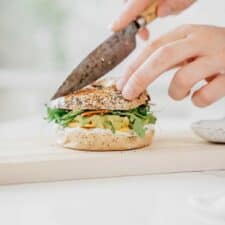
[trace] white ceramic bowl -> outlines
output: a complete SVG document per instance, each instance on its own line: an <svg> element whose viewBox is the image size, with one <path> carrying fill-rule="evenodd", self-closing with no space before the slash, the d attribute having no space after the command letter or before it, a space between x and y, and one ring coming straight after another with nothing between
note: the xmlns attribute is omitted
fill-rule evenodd
<svg viewBox="0 0 225 225"><path fill-rule="evenodd" d="M225 143L225 118L218 120L205 120L196 122L191 125L192 128L195 133L202 138L208 141L212 142L221 143Z"/></svg>

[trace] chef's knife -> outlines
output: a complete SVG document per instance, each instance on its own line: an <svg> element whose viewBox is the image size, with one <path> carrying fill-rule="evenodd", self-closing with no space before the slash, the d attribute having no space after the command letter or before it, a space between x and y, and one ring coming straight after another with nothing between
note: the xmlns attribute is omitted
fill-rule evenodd
<svg viewBox="0 0 225 225"><path fill-rule="evenodd" d="M78 90L96 80L111 70L121 62L135 49L136 45L136 40L135 36L139 29L145 26L152 21L157 17L156 13L158 2L158 0L154 0L148 9L145 10L136 20L132 22L123 30L115 33L107 39L101 44L93 51L76 67L59 88L55 94L52 98L53 99L63 96Z"/></svg>

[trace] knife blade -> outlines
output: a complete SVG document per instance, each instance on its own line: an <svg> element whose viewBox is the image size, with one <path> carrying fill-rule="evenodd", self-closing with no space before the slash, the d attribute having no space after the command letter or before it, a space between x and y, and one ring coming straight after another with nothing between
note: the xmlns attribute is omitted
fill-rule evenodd
<svg viewBox="0 0 225 225"><path fill-rule="evenodd" d="M114 33L94 50L77 66L58 89L52 98L52 100L64 96L68 94L76 91L93 82L107 73L120 63L135 49L136 45L136 34L140 28L144 26L156 18L157 0L148 8L148 9L144 11L140 17L135 21L131 22L126 28L119 32Z"/></svg>
<svg viewBox="0 0 225 225"><path fill-rule="evenodd" d="M115 33L101 44L92 52L76 67L59 88L55 95L54 95L52 99L55 99L80 89L96 80L111 70L130 54L134 49L136 45L135 36L138 30L137 25L133 22L125 29L120 32Z"/></svg>

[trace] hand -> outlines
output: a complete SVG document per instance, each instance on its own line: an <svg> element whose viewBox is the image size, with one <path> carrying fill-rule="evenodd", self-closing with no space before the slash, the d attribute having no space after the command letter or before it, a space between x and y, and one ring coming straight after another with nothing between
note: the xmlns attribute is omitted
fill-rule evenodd
<svg viewBox="0 0 225 225"><path fill-rule="evenodd" d="M124 28L132 21L136 19L138 15L139 15L151 4L151 0L125 0L126 4L122 12L118 18L114 22L110 28L114 31L118 31ZM157 10L157 14L160 18L161 17L167 16L172 14L176 14L182 11L190 6L196 0L162 0L159 5ZM142 39L147 40L149 35L149 33L147 29L146 28L142 28L139 32L140 35Z"/></svg>
<svg viewBox="0 0 225 225"><path fill-rule="evenodd" d="M169 88L169 95L176 100L180 100L186 97L195 84L203 80L208 81L205 85L193 93L192 100L194 104L200 107L208 106L219 99L225 96L225 28L221 28L212 26L198 25L184 25L173 31L166 34L149 44L139 56L131 65L123 75L117 84L117 89L122 90L123 96L127 99L132 99L136 97L147 88L147 86L163 73L172 68L177 67L176 65L181 65L177 72L175 74ZM180 64L184 62L188 62L183 65Z"/></svg>

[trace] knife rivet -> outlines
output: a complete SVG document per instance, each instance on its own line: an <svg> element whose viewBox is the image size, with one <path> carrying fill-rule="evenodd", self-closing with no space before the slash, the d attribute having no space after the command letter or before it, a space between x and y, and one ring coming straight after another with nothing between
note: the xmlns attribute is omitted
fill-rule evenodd
<svg viewBox="0 0 225 225"><path fill-rule="evenodd" d="M102 57L101 60L103 62L106 60Z"/></svg>

